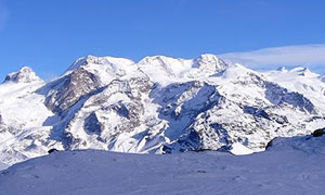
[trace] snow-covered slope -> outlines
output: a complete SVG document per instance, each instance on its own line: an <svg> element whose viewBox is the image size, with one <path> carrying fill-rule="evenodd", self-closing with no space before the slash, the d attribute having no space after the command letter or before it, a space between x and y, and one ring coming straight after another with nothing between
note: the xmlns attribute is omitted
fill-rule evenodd
<svg viewBox="0 0 325 195"><path fill-rule="evenodd" d="M3 84L0 85L0 161L7 164L10 164L45 154L52 145L55 145L54 141L49 140L48 136L50 133L51 127L44 125L44 122L50 117L55 115L44 105L45 97L34 92L45 84L31 69L24 67L19 72L10 74L6 78Z"/></svg>
<svg viewBox="0 0 325 195"><path fill-rule="evenodd" d="M79 59L71 65L62 76L46 84L30 69L26 67L16 73L9 74L0 86L0 161L9 165L37 156L46 155L48 150L55 148L59 150L90 149L100 149L121 152L148 153L174 153L187 151L216 150L231 151L235 154L246 154L264 150L270 140L276 137L287 137L309 134L316 129L325 127L324 115L325 111L325 85L320 76L305 69L300 68L259 73L239 64L228 64L211 54L206 54L194 59L175 59L163 56L147 57L137 63L130 60L121 58L88 56Z"/></svg>
<svg viewBox="0 0 325 195"><path fill-rule="evenodd" d="M304 95L306 97L315 105L324 112L325 110L325 101L324 94L325 96L324 81L323 77L317 74L312 72L307 68L298 67L291 70L286 70L288 69L283 68L278 71L271 71L264 74L272 81L275 82L291 91L294 91Z"/></svg>
<svg viewBox="0 0 325 195"><path fill-rule="evenodd" d="M277 194L281 195L296 194L323 194L325 189L324 182L325 172L324 168L325 158L325 136L320 137L306 137L275 141L268 151L245 156L234 156L227 153L215 152L192 152L169 155L145 155L107 152L90 150L82 151L55 152L45 157L30 160L13 166L1 172L0 177L0 192L7 194L42 195L76 195L99 194L201 194Z"/></svg>

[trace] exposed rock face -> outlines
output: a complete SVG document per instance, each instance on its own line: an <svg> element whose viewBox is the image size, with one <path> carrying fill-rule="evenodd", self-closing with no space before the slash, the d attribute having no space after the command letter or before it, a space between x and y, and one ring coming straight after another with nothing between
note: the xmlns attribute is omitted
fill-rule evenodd
<svg viewBox="0 0 325 195"><path fill-rule="evenodd" d="M95 134L100 135L102 131L102 126L98 119L96 115L96 113L91 113L85 120L84 127L85 131L89 134Z"/></svg>
<svg viewBox="0 0 325 195"><path fill-rule="evenodd" d="M100 87L100 83L98 79L94 74L87 71L82 68L75 70L70 74L46 86L49 90L46 95L47 96L45 104L52 110L55 112L61 112L66 110L79 101L82 96L86 95L94 91Z"/></svg>
<svg viewBox="0 0 325 195"><path fill-rule="evenodd" d="M147 57L137 63L127 59L89 56L78 60L59 78L46 84L11 82L5 85L0 85L0 139L5 140L17 140L13 142L0 144L0 153L5 154L1 160L9 164L47 153L50 149L67 150L92 148L123 152L152 153L169 153L189 151L216 150L255 152L264 150L268 143L276 137L287 137L310 134L314 129L325 127L325 100L324 96L325 86L319 76L305 70L284 70L261 73L256 72L238 64L228 64L213 55L204 55L192 60L177 59L161 56ZM23 80L24 76L12 74L8 81Z"/></svg>
<svg viewBox="0 0 325 195"><path fill-rule="evenodd" d="M304 111L306 111L310 113L314 112L314 106L311 101L304 97L303 95L296 92L288 92L288 90L277 85L273 83L267 83L266 86L266 98L274 104L276 105L287 104L291 105L300 109Z"/></svg>

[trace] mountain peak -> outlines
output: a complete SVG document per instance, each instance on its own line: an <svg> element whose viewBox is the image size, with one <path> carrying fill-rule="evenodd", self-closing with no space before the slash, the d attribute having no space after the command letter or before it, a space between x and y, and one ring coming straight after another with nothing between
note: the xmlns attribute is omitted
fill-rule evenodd
<svg viewBox="0 0 325 195"><path fill-rule="evenodd" d="M206 61L216 61L220 60L217 56L213 54L207 54L209 53L205 54L201 54L199 58L200 59Z"/></svg>
<svg viewBox="0 0 325 195"><path fill-rule="evenodd" d="M184 59L179 58L175 58L159 55L155 55L157 56L149 56L144 58L137 63L141 65L145 65L162 64L172 64L183 61L187 61Z"/></svg>
<svg viewBox="0 0 325 195"><path fill-rule="evenodd" d="M124 58L112 57L108 56L104 57L99 57L91 55L89 55L84 57L83 57L76 60L67 70L68 71L74 70L79 68L82 67L86 66L90 64L101 65L128 65L133 64L135 63L131 60Z"/></svg>
<svg viewBox="0 0 325 195"><path fill-rule="evenodd" d="M22 83L29 83L37 81L41 81L41 80L36 74L30 67L25 66L18 71L19 72L14 72L7 75L3 83L9 82Z"/></svg>
<svg viewBox="0 0 325 195"><path fill-rule="evenodd" d="M288 72L288 69L284 66L277 68L277 71L284 72Z"/></svg>
<svg viewBox="0 0 325 195"><path fill-rule="evenodd" d="M195 61L193 67L196 67L200 69L204 69L206 71L213 72L215 73L223 71L229 67L229 65L225 62L219 58L215 55L211 54L202 54L201 56L193 61Z"/></svg>
<svg viewBox="0 0 325 195"><path fill-rule="evenodd" d="M142 71L148 75L153 81L161 83L165 83L165 81L169 81L172 79L176 79L183 78L183 74L191 69L192 65L192 60L187 60L179 58L174 58L163 56L149 56L151 57L146 57L139 61L137 65L141 70Z"/></svg>
<svg viewBox="0 0 325 195"><path fill-rule="evenodd" d="M314 77L318 77L319 75L311 71L309 68L305 67L295 67L297 68L292 68L294 69L290 70L290 72L297 73L297 75L301 76Z"/></svg>

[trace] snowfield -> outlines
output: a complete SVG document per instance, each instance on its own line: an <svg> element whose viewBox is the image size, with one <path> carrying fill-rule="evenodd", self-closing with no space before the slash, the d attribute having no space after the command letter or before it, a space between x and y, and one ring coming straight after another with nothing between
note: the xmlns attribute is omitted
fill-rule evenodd
<svg viewBox="0 0 325 195"><path fill-rule="evenodd" d="M235 156L228 153L207 151L203 152L188 152L168 155L138 154L118 153L92 150L55 152L47 156L30 160L15 165L0 173L0 193L8 195L85 195L92 194L96 195L119 194L132 195L139 194L223 194L281 194L286 195L295 194L322 195L325 190L324 180L325 176L325 136L319 137L305 136L307 137L283 138L275 139L267 151L243 156Z"/></svg>

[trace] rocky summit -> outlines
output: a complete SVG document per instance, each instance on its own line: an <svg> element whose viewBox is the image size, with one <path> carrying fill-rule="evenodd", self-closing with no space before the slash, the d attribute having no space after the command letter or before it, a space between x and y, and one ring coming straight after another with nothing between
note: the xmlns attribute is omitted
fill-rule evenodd
<svg viewBox="0 0 325 195"><path fill-rule="evenodd" d="M96 149L123 152L164 154L191 151L214 150L229 151L235 154L245 154L263 151L271 140L277 137L288 137L311 134L314 130L325 128L325 88L324 77L304 68L286 69L264 72L257 72L239 64L228 63L211 54L206 54L194 59L178 59L162 56L147 57L138 62L121 58L88 56L75 61L61 76L50 82L43 82L30 68L24 67L18 72L9 74L0 86L0 162L9 165L31 158L44 155L49 151L60 150Z"/></svg>

